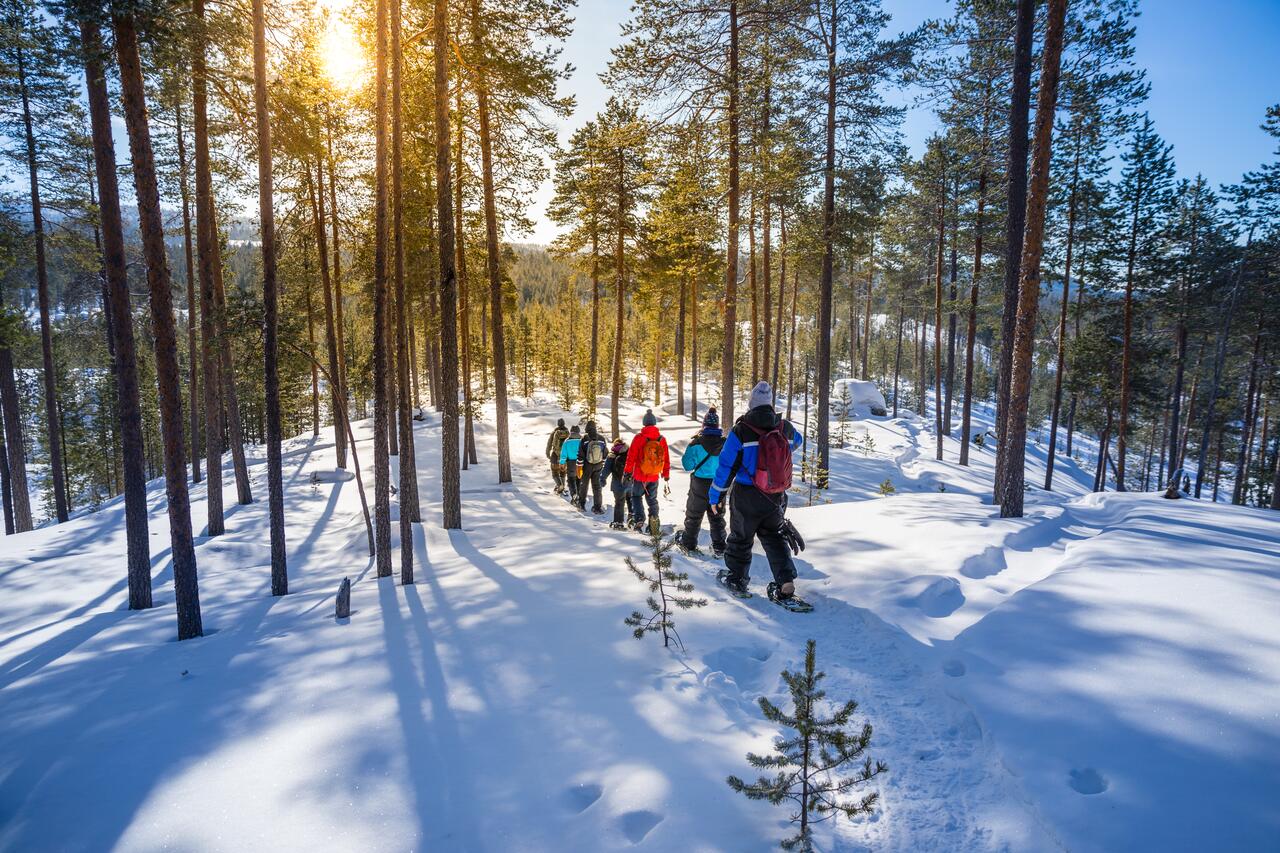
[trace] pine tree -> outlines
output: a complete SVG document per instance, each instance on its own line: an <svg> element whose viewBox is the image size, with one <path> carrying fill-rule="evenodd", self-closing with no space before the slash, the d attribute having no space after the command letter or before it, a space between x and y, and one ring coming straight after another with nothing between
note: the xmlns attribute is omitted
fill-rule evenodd
<svg viewBox="0 0 1280 853"><path fill-rule="evenodd" d="M872 736L872 726L866 722L858 732L848 730L858 703L849 699L827 716L821 716L826 691L819 687L826 674L816 669L816 641L808 640L803 673L782 672L782 677L790 690L793 707L787 714L765 697L758 698L764 719L796 732L774 741L774 752L765 756L748 753L747 760L754 768L774 772L749 783L733 774L726 779L731 788L751 799L768 801L772 806L792 802L797 811L791 815L792 824L799 824L798 833L780 843L785 850L813 851L813 825L842 814L847 820L872 813L880 796L872 791L857 799L843 799L855 790L888 771L887 765L866 755ZM839 775L848 769L852 775Z"/></svg>
<svg viewBox="0 0 1280 853"><path fill-rule="evenodd" d="M648 633L661 633L665 647L669 647L673 639L683 651L684 645L678 633L672 616L673 608L684 610L706 606L708 600L690 595L694 590L687 573L676 571L672 566L671 550L675 544L673 540L665 540L659 532L647 537L651 553L651 570L641 569L628 554L625 558L626 567L648 588L647 606L651 612L647 615L638 610L625 618L624 623L633 629L635 639L642 639Z"/></svg>
<svg viewBox="0 0 1280 853"><path fill-rule="evenodd" d="M457 287L455 244L454 219L450 151L450 135L448 60L449 49L448 0L434 0L433 31L435 180L439 245L439 312L441 356L439 387L442 404L441 465L443 516L442 526L447 529L461 528L461 512L457 416L458 336L456 323Z"/></svg>

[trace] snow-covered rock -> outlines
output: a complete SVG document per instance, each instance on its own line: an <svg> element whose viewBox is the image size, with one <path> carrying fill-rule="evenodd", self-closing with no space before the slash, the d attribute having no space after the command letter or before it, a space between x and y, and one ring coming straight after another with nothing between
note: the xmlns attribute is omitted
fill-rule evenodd
<svg viewBox="0 0 1280 853"><path fill-rule="evenodd" d="M869 415L884 416L887 408L884 395L873 381L851 378L842 378L835 381L831 405L834 414L839 414L847 395L849 410L846 414L864 416Z"/></svg>

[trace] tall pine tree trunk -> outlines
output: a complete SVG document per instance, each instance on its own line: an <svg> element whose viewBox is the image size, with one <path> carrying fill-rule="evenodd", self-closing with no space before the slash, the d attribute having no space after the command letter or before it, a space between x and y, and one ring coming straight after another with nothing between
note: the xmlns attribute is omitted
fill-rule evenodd
<svg viewBox="0 0 1280 853"><path fill-rule="evenodd" d="M780 208L780 226L781 252L779 262L779 273L777 293L777 304L775 322L775 332L773 344L771 385L773 390L773 399L775 406L779 393L780 364L781 348L783 337L783 316L785 300L786 285L787 236L785 208Z"/></svg>
<svg viewBox="0 0 1280 853"><path fill-rule="evenodd" d="M127 270L108 89L102 59L108 56L97 21L82 13L79 24L91 124L105 282L107 289L111 334L112 365L116 388L116 407L120 432L124 488L128 595L130 609L146 609L152 606L150 553L144 447L135 342Z"/></svg>
<svg viewBox="0 0 1280 853"><path fill-rule="evenodd" d="M999 447L1003 460L1003 480L1000 501L1002 517L1023 517L1025 470L1025 450L1028 409L1030 398L1035 327L1040 291L1040 267L1043 250L1044 223L1050 173L1051 145L1060 69L1066 0L1049 0L1037 104L1034 146L1030 171L1025 222L1026 229L1021 260L1017 315L1005 430Z"/></svg>
<svg viewBox="0 0 1280 853"><path fill-rule="evenodd" d="M128 132L149 289L164 452L164 470L170 529L172 570L180 640L202 635L202 627L184 456L183 416L171 284L165 249L163 225L144 95L145 86L133 18L127 15L114 16L114 29L126 125Z"/></svg>
<svg viewBox="0 0 1280 853"><path fill-rule="evenodd" d="M189 370L189 438L192 478L193 483L201 483L200 448L200 365L197 326L198 304L196 298L196 284L190 203L190 192L188 183L189 167L186 152L180 95L175 110L175 132L179 162L179 179L182 210L183 238L186 281Z"/></svg>
<svg viewBox="0 0 1280 853"><path fill-rule="evenodd" d="M0 348L0 405L3 409L4 427L6 443L6 457L9 471L15 532L21 533L32 529L33 521L30 504L20 403L17 392L11 347L6 345Z"/></svg>
<svg viewBox="0 0 1280 853"><path fill-rule="evenodd" d="M489 281L490 311L495 398L498 483L512 482L507 404L507 372L503 318L503 294L500 270L500 257L493 170L493 162L486 72L482 65L477 72L477 103L480 133L486 231L487 269ZM472 0L472 17L473 37L479 44L481 31L479 0ZM595 287L593 278L593 330L592 351L595 351L596 320ZM594 408L594 398L590 405Z"/></svg>
<svg viewBox="0 0 1280 853"><path fill-rule="evenodd" d="M611 391L611 423L616 434L621 435L619 416L619 399L621 391L625 300L626 289L625 280L626 273L625 260L625 227L628 204L625 179L624 153L620 145L616 151L617 183L615 190L617 209L617 220L615 240L615 320Z"/></svg>
<svg viewBox="0 0 1280 853"><path fill-rule="evenodd" d="M1068 310L1069 306L1078 192L1080 151L1080 139L1077 135L1072 181L1068 202L1068 217L1061 302L1057 338L1055 379L1053 400L1051 410L1051 424L1046 463L1045 490L1052 490L1064 374Z"/></svg>
<svg viewBox="0 0 1280 853"><path fill-rule="evenodd" d="M825 143L822 222L822 239L823 243L816 338L816 352L817 360L816 383L817 409L816 438L817 469L816 484L819 489L826 489L829 466L829 398L831 379L831 353L835 191L835 149L837 77L838 13L837 0L829 0L829 41L827 45Z"/></svg>
<svg viewBox="0 0 1280 853"><path fill-rule="evenodd" d="M1131 390L1132 329L1133 323L1133 297L1139 218L1143 196L1143 186L1140 174L1137 179L1132 209L1123 304L1123 325L1119 414L1119 424L1117 432L1116 466L1117 472L1117 491L1122 492L1126 491L1127 438Z"/></svg>
<svg viewBox="0 0 1280 853"><path fill-rule="evenodd" d="M978 193L974 224L974 252L973 273L971 282L966 340L964 387L959 465L968 466L972 427L973 384L975 365L975 352L977 328L977 313L979 298L979 289L982 273L983 231L988 176L984 149L984 164L979 174ZM985 141L985 118L983 136Z"/></svg>
<svg viewBox="0 0 1280 853"><path fill-rule="evenodd" d="M1257 410L1255 396L1259 391L1258 380L1261 346L1264 323L1261 316L1254 337L1252 351L1248 371L1248 379L1242 423L1242 432L1235 470L1235 480L1232 499L1233 504L1242 504L1247 490L1247 479L1253 433Z"/></svg>
<svg viewBox="0 0 1280 853"><path fill-rule="evenodd" d="M439 314L440 366L441 444L442 526L446 529L458 529L462 526L459 469L457 292L453 198L451 182L448 60L449 40L447 0L434 0L433 21L434 117L436 210L439 227Z"/></svg>
<svg viewBox="0 0 1280 853"><path fill-rule="evenodd" d="M959 172L958 167L953 176L953 206L951 224L950 277L948 306L948 324L944 411L942 425L944 435L950 436L952 432L953 399L957 338L957 321L956 306L958 294L958 233L959 211Z"/></svg>
<svg viewBox="0 0 1280 853"><path fill-rule="evenodd" d="M326 132L330 224L332 236L333 268L334 311L337 337L337 348L339 372L335 379L342 393L342 404L344 409L348 402L349 385L347 378L347 362L345 356L345 333L343 284L341 262L340 226L336 190L336 162L333 150L333 140L332 113L326 110L327 123Z"/></svg>
<svg viewBox="0 0 1280 853"><path fill-rule="evenodd" d="M337 344L338 337L335 326L334 303L329 264L327 238L325 225L323 169L317 160L316 181L313 185L310 175L310 164L307 164L307 186L311 205L312 221L318 251L324 304L326 344L332 412L337 469L346 469L347 442L340 409L346 411L343 403L344 395L339 384L340 371Z"/></svg>
<svg viewBox="0 0 1280 853"><path fill-rule="evenodd" d="M898 417L899 383L902 352L904 316L904 309L900 302L897 329L897 335L893 377L893 395L892 414L894 418Z"/></svg>
<svg viewBox="0 0 1280 853"><path fill-rule="evenodd" d="M996 431L1001 445L1005 442L1004 428L1007 418L1016 321L1019 298L1020 271L1027 200L1028 123L1030 106L1033 38L1036 0L1018 0L1017 7L1008 132L1009 136L1006 173L1007 185L1006 195L1007 209L1005 244L1004 298L1001 325L1000 361L996 379L997 393ZM1004 453L998 453L996 462L993 495L997 503L1004 492Z"/></svg>
<svg viewBox="0 0 1280 853"><path fill-rule="evenodd" d="M942 387L943 376L941 359L942 347L942 309L943 269L945 245L945 204L938 204L938 243L935 276L934 347L934 362L933 366L934 378L935 430L935 458L939 460L943 458L944 417L943 412L945 406Z"/></svg>
<svg viewBox="0 0 1280 853"><path fill-rule="evenodd" d="M756 383L759 378L759 296L756 251L756 193L753 188L749 209L748 246L748 284L751 300L751 323L750 334L751 356L751 383Z"/></svg>
<svg viewBox="0 0 1280 853"><path fill-rule="evenodd" d="M391 33L391 167L392 245L396 311L396 405L399 439L399 487L401 554L401 584L414 583L414 533L412 525L421 521L416 462L416 449L413 430L410 346L409 306L405 278L405 258L403 212L403 123L402 88L403 62L401 25L403 0L389 0Z"/></svg>
<svg viewBox="0 0 1280 853"><path fill-rule="evenodd" d="M728 186L727 190L728 226L726 245L726 271L724 335L721 370L721 418L723 423L731 425L734 421L735 365L735 354L737 338L737 292L740 202L739 145L739 35L738 0L729 0L729 52L727 129L729 136L727 150Z"/></svg>
<svg viewBox="0 0 1280 853"><path fill-rule="evenodd" d="M786 418L790 420L792 411L792 399L794 395L794 366L796 342L797 308L799 277L798 271L793 271L793 283L790 310L790 321L788 337L788 365L787 382L788 388L787 399ZM808 439L807 435L805 439L807 445ZM722 423L726 422L722 418Z"/></svg>
<svg viewBox="0 0 1280 853"><path fill-rule="evenodd" d="M678 318L675 337L676 375L677 414L682 415L686 413L685 404L685 338L688 283L682 280L679 285L678 310Z"/></svg>
<svg viewBox="0 0 1280 853"><path fill-rule="evenodd" d="M278 362L278 296L274 223L273 180L270 115L267 94L264 0L252 0L253 31L254 99L256 113L259 213L263 276L266 441L272 596L281 596L288 593L281 444L282 440ZM311 323L310 281L307 281L307 306L313 365L314 361L314 333ZM316 414L315 431L318 435L318 399L314 399Z"/></svg>
<svg viewBox="0 0 1280 853"><path fill-rule="evenodd" d="M389 578L393 572L390 548L390 492L389 451L390 407L388 373L391 361L388 350L387 232L388 228L387 147L387 0L376 0L375 25L375 205L373 356L375 506L374 515L376 576Z"/></svg>
<svg viewBox="0 0 1280 853"><path fill-rule="evenodd" d="M875 264L875 242L876 236L873 232L869 250L865 302L863 321L863 337L861 353L861 377L864 381L869 379L869 354L872 337L873 287Z"/></svg>
<svg viewBox="0 0 1280 853"><path fill-rule="evenodd" d="M463 149L465 129L460 119L457 131L455 194L456 271L459 290L460 320L459 345L461 349L463 408L464 427L462 468L466 469L478 461L474 440L472 389L470 314L469 281L466 262L463 220L464 197L463 192ZM459 116L463 116L462 87L460 80L456 92L456 111Z"/></svg>
<svg viewBox="0 0 1280 853"><path fill-rule="evenodd" d="M51 312L44 223L39 181L39 170L33 120L30 107L29 83L23 50L20 45L16 52L16 73L20 97L25 139L25 151L29 177L30 203L35 243L35 255L43 379L44 405L46 420L46 446L55 504L56 519L60 523L68 519L68 499L62 459L62 451L52 335Z"/></svg>

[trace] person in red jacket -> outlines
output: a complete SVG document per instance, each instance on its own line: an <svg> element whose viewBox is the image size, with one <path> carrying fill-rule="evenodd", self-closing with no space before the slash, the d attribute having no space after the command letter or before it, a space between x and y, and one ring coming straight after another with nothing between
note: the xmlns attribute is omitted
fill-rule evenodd
<svg viewBox="0 0 1280 853"><path fill-rule="evenodd" d="M648 530L656 535L660 529L658 514L658 480L670 481L670 464L667 442L657 429L657 419L652 410L647 410L643 418L643 429L633 440L627 455L624 472L632 505L632 528L638 531L645 529L646 503L648 510Z"/></svg>

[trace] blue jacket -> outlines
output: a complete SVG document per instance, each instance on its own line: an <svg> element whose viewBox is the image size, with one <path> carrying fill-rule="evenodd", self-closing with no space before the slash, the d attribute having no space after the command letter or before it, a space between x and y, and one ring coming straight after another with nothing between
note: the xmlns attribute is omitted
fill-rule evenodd
<svg viewBox="0 0 1280 853"><path fill-rule="evenodd" d="M689 443L682 456L682 466L685 471L691 472L692 476L711 481L717 469L719 455L725 443L722 431L718 429L704 429Z"/></svg>
<svg viewBox="0 0 1280 853"><path fill-rule="evenodd" d="M780 424L783 434L789 441L793 454L803 443L803 436L788 422L782 419L769 404L751 410L744 415L730 432L719 455L718 464L708 496L709 503L718 503L723 493L729 488L731 475L734 482L747 486L753 486L757 462L758 435L747 424L762 430L768 430Z"/></svg>
<svg viewBox="0 0 1280 853"><path fill-rule="evenodd" d="M580 437L573 437L564 441L562 445L559 460L559 464L564 465L570 460L577 462L578 450L581 441Z"/></svg>

